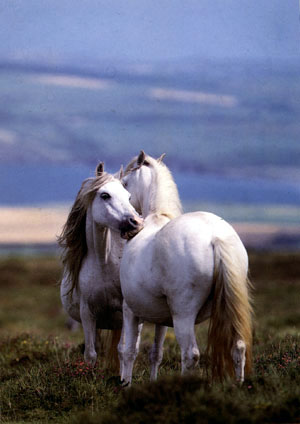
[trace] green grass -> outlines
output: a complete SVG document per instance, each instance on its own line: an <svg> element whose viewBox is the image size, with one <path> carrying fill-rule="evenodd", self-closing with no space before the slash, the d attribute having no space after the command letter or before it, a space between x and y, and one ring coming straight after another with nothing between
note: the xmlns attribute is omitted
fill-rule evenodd
<svg viewBox="0 0 300 424"><path fill-rule="evenodd" d="M1 259L0 264L0 422L19 423L72 423L76 424L141 423L213 423L300 422L300 316L299 312L300 290L300 254L262 253L252 252L250 256L251 274L255 286L254 299L256 318L254 344L254 369L241 388L231 381L211 384L204 369L208 359L205 355L207 325L197 326L197 338L202 355L199 368L193 377L180 378L180 354L172 328L167 331L164 356L157 383L149 383L148 351L152 341L153 333L152 325L145 325L140 352L134 370L134 384L130 390L120 389L118 377L107 371L101 359L94 369L84 364L82 353L83 332L70 333L65 326L65 317L61 308L57 283L61 272L59 263L55 257L21 258Z"/></svg>

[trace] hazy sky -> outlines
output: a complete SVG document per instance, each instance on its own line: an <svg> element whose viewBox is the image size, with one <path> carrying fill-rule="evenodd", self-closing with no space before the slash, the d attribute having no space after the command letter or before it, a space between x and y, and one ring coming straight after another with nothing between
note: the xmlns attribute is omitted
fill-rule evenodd
<svg viewBox="0 0 300 424"><path fill-rule="evenodd" d="M118 59L133 61L147 61L167 59L178 59L198 57L208 57L285 58L299 58L300 49L299 0L135 0L0 0L0 58L45 59L50 61L63 60L70 61L80 58L84 60Z"/></svg>

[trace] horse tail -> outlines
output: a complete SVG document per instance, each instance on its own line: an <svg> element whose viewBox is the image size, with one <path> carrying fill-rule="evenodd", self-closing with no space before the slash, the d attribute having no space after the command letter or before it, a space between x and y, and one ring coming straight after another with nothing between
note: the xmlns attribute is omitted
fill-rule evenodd
<svg viewBox="0 0 300 424"><path fill-rule="evenodd" d="M104 357L105 366L109 369L114 372L119 372L120 366L117 347L121 336L121 330L107 330L105 334L101 341L101 351Z"/></svg>
<svg viewBox="0 0 300 424"><path fill-rule="evenodd" d="M121 330L112 330L111 333L111 342L108 351L108 358L110 362L109 365L112 371L119 372L120 368L120 364L118 354L118 345L120 340L121 334Z"/></svg>
<svg viewBox="0 0 300 424"><path fill-rule="evenodd" d="M213 378L219 377L222 381L226 374L234 376L234 365L232 357L234 344L241 340L245 343L246 351L246 357L245 370L246 374L250 373L252 366L252 309L249 291L251 286L249 279L247 277L247 265L245 262L245 258L240 255L240 251L236 246L237 236L223 240L216 237L213 242L214 256L214 288L212 304L212 309L208 334L208 350L211 355L211 365Z"/></svg>

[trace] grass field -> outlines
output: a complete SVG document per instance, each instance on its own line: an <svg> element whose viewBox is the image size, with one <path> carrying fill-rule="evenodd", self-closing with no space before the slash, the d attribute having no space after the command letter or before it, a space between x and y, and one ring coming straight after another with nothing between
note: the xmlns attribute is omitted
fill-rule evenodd
<svg viewBox="0 0 300 424"><path fill-rule="evenodd" d="M117 377L106 370L101 360L93 370L83 362L82 351L83 336L81 330L71 334L65 326L65 318L60 304L58 283L61 274L60 264L56 257L16 258L2 258L0 265L0 422L19 423L68 423L80 424L113 423L253 423L295 423L300 422L300 253L277 253L251 252L250 257L251 278L254 284L255 325L253 373L240 388L231 381L211 385L204 369L208 359L205 355L207 325L197 326L197 338L202 355L199 368L193 377L183 378L179 377L180 355L172 329L168 330L163 361L157 383L148 383L149 371L147 355L152 340L153 328L147 325L144 329L140 352L135 366L133 387L128 390L120 389Z"/></svg>

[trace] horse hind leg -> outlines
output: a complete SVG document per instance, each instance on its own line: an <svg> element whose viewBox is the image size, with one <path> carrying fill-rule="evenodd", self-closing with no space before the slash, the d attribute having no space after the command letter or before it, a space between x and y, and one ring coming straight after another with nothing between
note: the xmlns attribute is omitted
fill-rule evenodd
<svg viewBox="0 0 300 424"><path fill-rule="evenodd" d="M195 324L195 319L194 315L193 316L183 318L179 317L173 317L173 322L175 334L177 340L180 346L181 352L181 371L182 375L188 374L194 370L199 361L200 355L196 340L194 328Z"/></svg>
<svg viewBox="0 0 300 424"><path fill-rule="evenodd" d="M232 351L232 355L234 366L236 378L237 382L241 383L244 381L244 377L246 358L246 345L244 341L240 339L239 339L235 341Z"/></svg>
<svg viewBox="0 0 300 424"><path fill-rule="evenodd" d="M68 329L72 332L76 332L80 327L80 323L69 316L66 320L66 322L65 324Z"/></svg>
<svg viewBox="0 0 300 424"><path fill-rule="evenodd" d="M151 366L150 379L151 381L155 381L157 378L158 370L159 366L161 363L163 355L163 345L165 337L167 331L167 327L158 325L156 325L155 328L155 337L154 342L150 351L150 353L149 357Z"/></svg>
<svg viewBox="0 0 300 424"><path fill-rule="evenodd" d="M117 347L119 360L120 368L120 379L122 380L123 373L123 369L124 355L123 357L125 342L124 330L124 326L123 324L118 346Z"/></svg>

